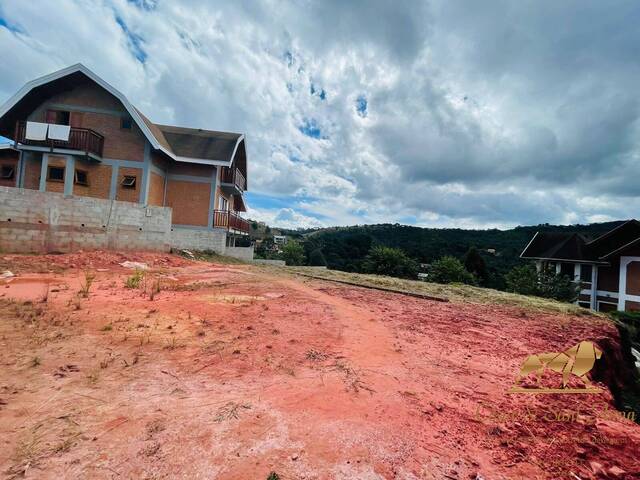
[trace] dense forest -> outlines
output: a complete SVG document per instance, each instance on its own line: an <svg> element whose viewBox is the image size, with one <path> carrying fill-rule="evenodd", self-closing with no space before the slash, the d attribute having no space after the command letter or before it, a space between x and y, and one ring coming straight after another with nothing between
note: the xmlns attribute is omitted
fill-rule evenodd
<svg viewBox="0 0 640 480"><path fill-rule="evenodd" d="M302 243L308 258L314 252L321 251L329 268L347 271L362 272L364 259L373 246L380 245L402 249L410 257L421 263L428 264L444 256L453 256L462 260L470 247L477 247L487 266L488 276L485 286L504 290L504 275L515 266L524 263L518 256L537 231L559 231L578 232L593 238L615 227L621 222L608 222L585 225L557 226L546 224L535 226L518 227L508 230L491 229L487 230L442 229L424 228L395 224L386 224L330 228L315 230L282 232L297 238Z"/></svg>

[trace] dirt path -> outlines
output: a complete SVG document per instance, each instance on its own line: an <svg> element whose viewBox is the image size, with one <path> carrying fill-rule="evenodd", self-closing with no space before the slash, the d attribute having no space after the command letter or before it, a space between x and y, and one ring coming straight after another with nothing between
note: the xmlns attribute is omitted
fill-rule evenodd
<svg viewBox="0 0 640 480"><path fill-rule="evenodd" d="M275 275L253 267L197 263L160 255L140 254L133 258L153 266L140 287L131 289L123 285L132 272L119 266L122 254L102 254L55 257L4 257L5 265L20 273L19 282L0 288L0 472L8 478L168 478L265 479L273 471L282 479L437 479L636 478L640 473L636 452L640 443L639 425L621 418L600 418L600 412L612 407L610 394L573 396L508 395L520 363L529 352L560 351L582 339L615 342L618 335L609 324L592 318L537 314L502 306L442 303L320 281ZM80 294L87 272L95 276L86 298ZM555 413L580 411L574 422L556 418Z"/></svg>

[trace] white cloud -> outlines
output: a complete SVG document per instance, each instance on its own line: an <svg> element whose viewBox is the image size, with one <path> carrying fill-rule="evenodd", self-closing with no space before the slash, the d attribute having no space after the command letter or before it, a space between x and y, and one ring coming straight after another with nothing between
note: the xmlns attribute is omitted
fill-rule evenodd
<svg viewBox="0 0 640 480"><path fill-rule="evenodd" d="M640 68L634 48L640 41L640 34L633 21L640 12L637 2L562 4L544 10L533 1L468 3L449 0L429 2L297 2L282 4L267 0L229 2L191 1L63 0L59 2L3 2L0 16L12 29L0 25L0 40L5 48L0 94L5 100L30 79L77 62L84 63L123 92L154 121L246 133L250 160L249 186L261 196L249 215L285 226L301 226L406 221L435 226L504 226L541 222L567 222L635 216L638 207L640 163L640 103L635 92ZM294 199L287 208L263 206L264 196ZM366 98L367 116L357 115L358 98ZM316 139L299 130L305 125Z"/></svg>

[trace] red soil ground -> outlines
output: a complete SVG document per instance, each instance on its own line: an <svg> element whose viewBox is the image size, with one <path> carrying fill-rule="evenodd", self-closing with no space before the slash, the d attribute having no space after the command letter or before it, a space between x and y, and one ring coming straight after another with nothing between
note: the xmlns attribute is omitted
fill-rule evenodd
<svg viewBox="0 0 640 480"><path fill-rule="evenodd" d="M282 479L530 479L640 478L640 427L632 421L612 415L613 401L605 385L603 394L557 395L507 394L525 356L535 352L562 351L585 339L617 346L618 334L610 323L595 317L537 313L512 307L434 302L400 295L274 273L257 267L193 262L169 255L97 253L66 255L0 257L0 271L8 268L19 275L0 290L0 473L9 478L106 478L265 479L274 471ZM140 289L128 289L123 285L132 272L118 265L124 260L147 262L152 268ZM86 298L80 292L86 271L96 276Z"/></svg>

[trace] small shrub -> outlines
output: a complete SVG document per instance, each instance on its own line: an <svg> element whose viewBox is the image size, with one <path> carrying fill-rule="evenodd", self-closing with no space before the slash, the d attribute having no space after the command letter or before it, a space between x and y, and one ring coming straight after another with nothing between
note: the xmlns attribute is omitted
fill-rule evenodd
<svg viewBox="0 0 640 480"><path fill-rule="evenodd" d="M31 367L36 367L40 365L41 365L41 361L40 357L36 356L32 359L31 363Z"/></svg>
<svg viewBox="0 0 640 480"><path fill-rule="evenodd" d="M131 276L126 279L125 283L125 287L131 289L135 289L139 288L145 276L144 271L140 270L136 270Z"/></svg>
<svg viewBox="0 0 640 480"><path fill-rule="evenodd" d="M79 291L79 293L82 297L87 298L88 298L90 289L95 278L95 275L88 271L84 271L84 282L81 282L81 287Z"/></svg>
<svg viewBox="0 0 640 480"><path fill-rule="evenodd" d="M267 480L280 480L280 476L275 472L271 471L269 475L268 474Z"/></svg>
<svg viewBox="0 0 640 480"><path fill-rule="evenodd" d="M368 273L413 279L417 277L418 266L416 262L406 255L405 252L399 249L377 245L370 250L363 263L363 272Z"/></svg>
<svg viewBox="0 0 640 480"><path fill-rule="evenodd" d="M450 256L445 256L434 262L429 273L429 280L439 283L447 284L450 283L461 283L473 285L476 284L476 280L473 274L467 271L462 263L457 258Z"/></svg>
<svg viewBox="0 0 640 480"><path fill-rule="evenodd" d="M507 291L527 295L538 295L538 275L535 269L532 265L524 265L515 267L505 275Z"/></svg>

